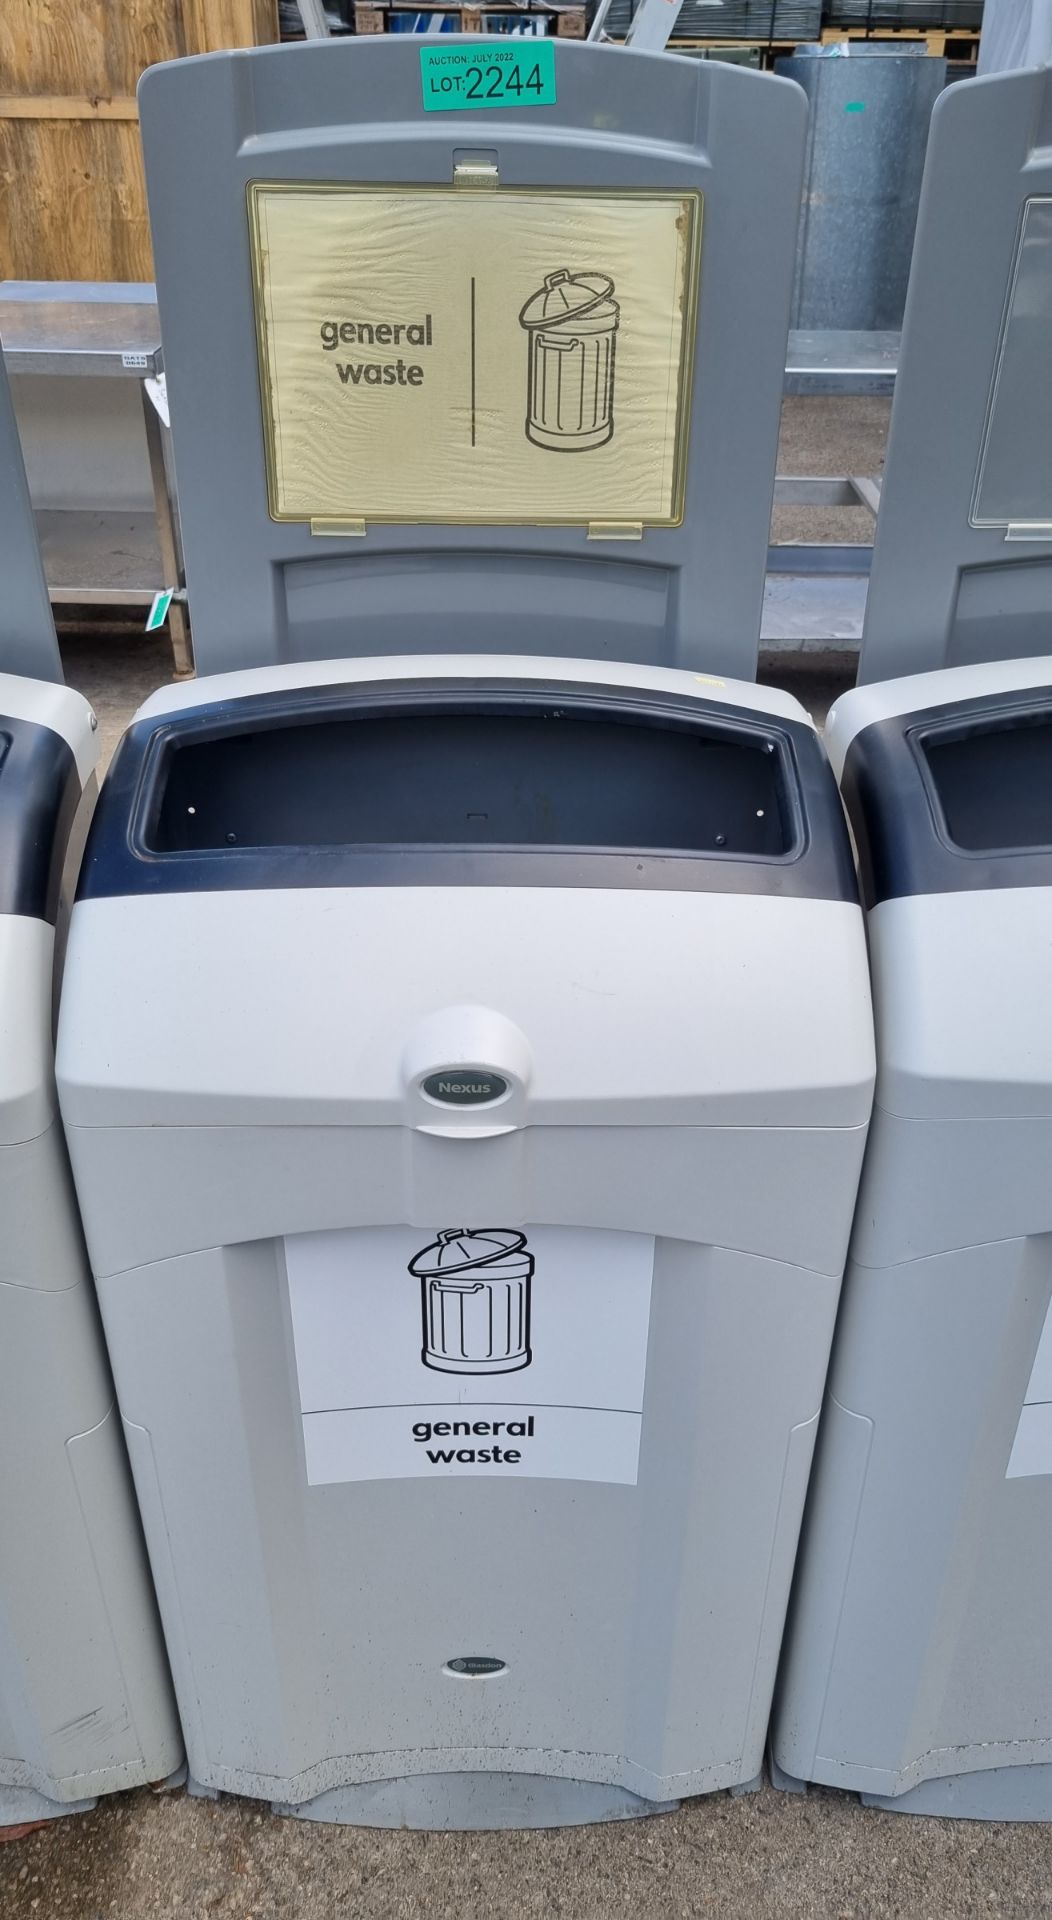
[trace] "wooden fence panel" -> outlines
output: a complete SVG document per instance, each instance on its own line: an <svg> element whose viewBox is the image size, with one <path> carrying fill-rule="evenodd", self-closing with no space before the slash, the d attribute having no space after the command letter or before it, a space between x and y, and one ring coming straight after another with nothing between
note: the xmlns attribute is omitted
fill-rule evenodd
<svg viewBox="0 0 1052 1920"><path fill-rule="evenodd" d="M153 273L135 101L137 80L146 66L183 55L277 40L276 0L0 0L0 279L149 280Z"/></svg>

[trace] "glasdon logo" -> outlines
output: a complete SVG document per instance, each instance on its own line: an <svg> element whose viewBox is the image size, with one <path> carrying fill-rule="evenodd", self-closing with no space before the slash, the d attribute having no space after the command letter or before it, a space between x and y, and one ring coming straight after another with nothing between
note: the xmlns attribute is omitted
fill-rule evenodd
<svg viewBox="0 0 1052 1920"><path fill-rule="evenodd" d="M508 1082L498 1074L478 1069L451 1069L428 1076L423 1082L423 1091L430 1099L446 1104L458 1106L480 1105L497 1101L507 1092Z"/></svg>

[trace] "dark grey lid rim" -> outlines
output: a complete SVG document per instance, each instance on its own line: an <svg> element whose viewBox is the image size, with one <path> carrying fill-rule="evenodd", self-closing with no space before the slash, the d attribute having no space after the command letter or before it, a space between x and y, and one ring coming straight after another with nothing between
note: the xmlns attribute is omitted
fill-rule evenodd
<svg viewBox="0 0 1052 1920"><path fill-rule="evenodd" d="M849 744L841 776L841 791L856 843L863 902L868 910L890 899L954 892L1052 887L1052 847L974 849L962 847L952 839L927 761L924 749L965 730L990 731L1013 721L1052 716L1052 685L1007 690L892 716L861 729Z"/></svg>
<svg viewBox="0 0 1052 1920"><path fill-rule="evenodd" d="M836 785L816 733L808 723L679 693L614 685L497 677L423 678L282 689L180 710L139 721L124 736L103 789L82 866L78 899L237 890L408 886L488 886L563 887L751 894L858 902L857 879ZM345 714L361 717L403 711L496 710L505 704L511 709L552 705L595 716L718 730L731 737L770 741L780 755L795 842L789 853L772 856L615 849L456 846L233 848L157 854L146 845L146 832L163 753L183 742Z"/></svg>
<svg viewBox="0 0 1052 1920"><path fill-rule="evenodd" d="M0 713L0 915L33 918L52 925L56 923L66 847L83 791L75 756L66 738L46 725Z"/></svg>

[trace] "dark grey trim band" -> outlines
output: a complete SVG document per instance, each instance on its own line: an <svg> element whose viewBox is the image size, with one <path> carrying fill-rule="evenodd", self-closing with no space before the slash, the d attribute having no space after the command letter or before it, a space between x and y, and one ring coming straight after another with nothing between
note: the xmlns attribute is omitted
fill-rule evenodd
<svg viewBox="0 0 1052 1920"><path fill-rule="evenodd" d="M0 915L30 917L55 925L66 846L82 793L74 753L65 739L50 728L0 713Z"/></svg>
<svg viewBox="0 0 1052 1920"><path fill-rule="evenodd" d="M82 871L79 897L270 888L374 886L558 886L728 892L857 900L857 884L839 797L821 747L811 727L705 701L617 687L528 681L421 679L291 690L193 709L134 726L122 742L99 801ZM492 748L473 778L491 781L495 819L474 836L457 834L433 754L415 800L409 737L414 720L436 721L461 748L524 718L541 721L520 761L528 797L521 805ZM691 843L692 813L711 797L704 781L681 773L694 743L709 750L718 803L720 778L729 780L745 853ZM644 822L681 829L682 839L637 846L618 837L637 757L646 762L638 789ZM340 836L355 765L349 742L372 754L387 796L372 808L368 789L360 789L352 844ZM573 729L584 749L603 738L598 782L557 744ZM393 766L356 727L381 720L401 759ZM607 807L615 826L574 845L575 822L594 823ZM553 821L535 830L550 757ZM670 790L683 777L684 807L679 817L663 789L666 766ZM492 833L519 815L529 831L494 842ZM750 781L765 804L749 811ZM452 755L448 779L455 792L460 777ZM427 795L435 796L436 823L427 818Z"/></svg>
<svg viewBox="0 0 1052 1920"><path fill-rule="evenodd" d="M856 840L864 903L868 909L887 899L945 892L1052 886L1052 691L1043 686L941 705L872 724L854 737L845 759L840 788Z"/></svg>

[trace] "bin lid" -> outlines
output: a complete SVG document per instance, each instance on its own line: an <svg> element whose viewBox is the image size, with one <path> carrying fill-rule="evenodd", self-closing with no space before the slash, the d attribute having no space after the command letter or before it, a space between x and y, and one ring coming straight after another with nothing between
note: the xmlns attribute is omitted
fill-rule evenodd
<svg viewBox="0 0 1052 1920"><path fill-rule="evenodd" d="M125 737L104 786L82 870L61 1017L61 1086L69 1125L299 1124L416 1126L863 1125L869 1116L873 1036L865 946L844 812L812 724L792 696L769 688L611 661L457 655L304 663L187 683L156 693ZM486 745L487 793L508 799L500 820L467 818L466 763L445 751L447 715L479 745L492 715L524 736L514 755ZM422 1088L424 1076L468 1063L506 1074L513 1098L499 1110L437 1108ZM725 772L731 778L742 835L721 845L702 836ZM482 1190L432 1223L501 1217ZM573 956L573 1000L551 993L551 952ZM531 1049L527 1086L518 1045L505 1057L508 1021ZM448 1009L483 1010L482 1028L473 1021L446 1032ZM568 801L553 821L545 803L556 771ZM680 852L667 850L665 809L675 808ZM698 747L699 778L669 772ZM517 824L519 775L534 815Z"/></svg>
<svg viewBox="0 0 1052 1920"><path fill-rule="evenodd" d="M864 686L840 698L829 716L827 742L855 838L866 906L870 909L870 950L878 1013L878 1106L909 1121L1020 1121L1052 1118L1052 1029L1046 1017L1048 956L1052 943L1052 797L1047 773L1052 749L1052 656L950 669ZM1028 1163L1020 1147L977 1146L973 1134L972 1221L984 1180L1001 1196L988 1216L987 1238L1002 1237L1006 1193L1019 1194ZM1013 1166L1010 1182L1003 1168L1006 1150Z"/></svg>
<svg viewBox="0 0 1052 1920"><path fill-rule="evenodd" d="M66 844L83 789L94 767L96 756L91 710L81 696L60 685L0 673L0 918L17 917L55 923Z"/></svg>
<svg viewBox="0 0 1052 1920"><path fill-rule="evenodd" d="M36 1139L53 1122L54 1106L51 1024L54 932L69 837L85 785L95 765L96 738L91 710L79 694L59 684L0 673L0 1150ZM5 1170L17 1185L18 1175L14 1166Z"/></svg>
<svg viewBox="0 0 1052 1920"><path fill-rule="evenodd" d="M593 322L607 320L618 323L620 309L613 297L613 280L602 272L572 273L563 267L546 275L543 287L524 304L519 316L521 325L528 329L570 326L586 317Z"/></svg>
<svg viewBox="0 0 1052 1920"><path fill-rule="evenodd" d="M865 904L870 909L889 899L1025 888L1052 889L1052 799L1046 774L1052 730L1052 656L1032 660L944 670L854 690L839 700L829 714L826 742L856 839Z"/></svg>
<svg viewBox="0 0 1052 1920"><path fill-rule="evenodd" d="M88 703L81 694L62 684L33 679L22 675L0 671L0 724L8 720L48 729L65 741L75 761L80 787L86 786L96 768L98 753L97 723Z"/></svg>
<svg viewBox="0 0 1052 1920"><path fill-rule="evenodd" d="M829 712L824 735L825 750L839 781L852 742L865 728L973 700L990 700L1052 685L1052 655L986 662L920 673L864 684L841 695Z"/></svg>
<svg viewBox="0 0 1052 1920"><path fill-rule="evenodd" d="M438 1276L444 1278L467 1270L501 1264L510 1256L521 1253L525 1247L525 1233L509 1229L469 1229L461 1227L442 1229L435 1241L416 1255L410 1264L410 1272L419 1277Z"/></svg>

